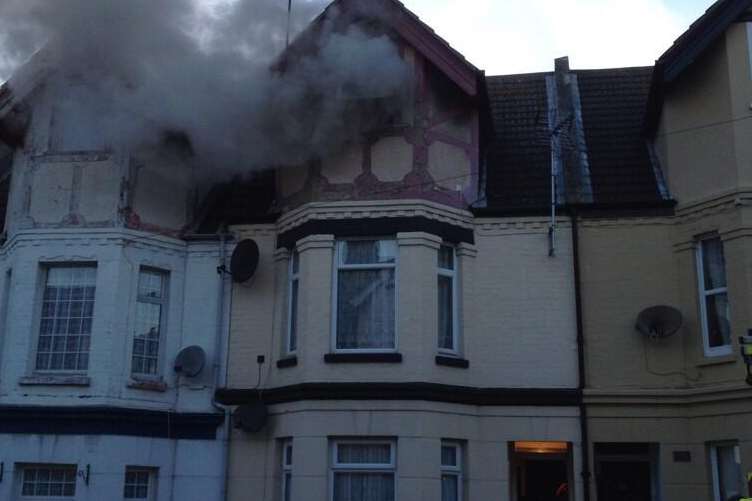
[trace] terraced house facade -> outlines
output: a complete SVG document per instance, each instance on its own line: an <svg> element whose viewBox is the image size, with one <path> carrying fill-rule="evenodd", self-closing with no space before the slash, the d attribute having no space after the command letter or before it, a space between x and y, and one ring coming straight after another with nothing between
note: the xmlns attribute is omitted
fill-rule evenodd
<svg viewBox="0 0 752 501"><path fill-rule="evenodd" d="M747 476L752 470L752 394L737 340L750 326L749 170L752 166L752 1L720 0L651 67L575 71L563 57L546 73L486 76L397 0L335 0L287 49L273 70L283 72L303 62L325 37L352 29L391 41L408 75L401 96L379 95L346 103L348 112L367 116L371 126L330 154L208 188L182 162L181 142L171 141L158 151L111 151L67 133L43 84L45 74L19 75L25 92L0 93L0 208L5 236L0 254L0 499L183 499L367 501L421 500L724 501L750 495Z"/></svg>

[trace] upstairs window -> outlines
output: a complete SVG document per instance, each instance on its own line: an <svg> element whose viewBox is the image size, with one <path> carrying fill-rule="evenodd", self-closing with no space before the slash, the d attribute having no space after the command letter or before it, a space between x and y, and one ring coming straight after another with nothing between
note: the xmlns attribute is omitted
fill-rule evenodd
<svg viewBox="0 0 752 501"><path fill-rule="evenodd" d="M455 249L450 246L441 246L438 253L438 347L440 352L457 355L459 351L456 284L457 280Z"/></svg>
<svg viewBox="0 0 752 501"><path fill-rule="evenodd" d="M462 449L459 443L446 441L442 441L441 452L441 483L442 501L461 501L462 497Z"/></svg>
<svg viewBox="0 0 752 501"><path fill-rule="evenodd" d="M136 330L133 343L132 362L132 375L137 376L155 376L159 375L160 341L167 302L167 292L168 272L147 268L142 268L139 274L135 324Z"/></svg>
<svg viewBox="0 0 752 501"><path fill-rule="evenodd" d="M298 318L299 272L299 253L294 250L290 262L288 292L289 296L286 353L290 355L294 354L297 350Z"/></svg>
<svg viewBox="0 0 752 501"><path fill-rule="evenodd" d="M730 316L726 276L726 269L723 244L720 237L712 237L701 240L697 248L697 268L701 323L705 354L709 356L732 354Z"/></svg>
<svg viewBox="0 0 752 501"><path fill-rule="evenodd" d="M51 266L46 269L46 273L40 322L40 328L36 360L36 371L84 371L88 370L90 340L92 329L96 284L96 267L92 265L77 265L73 266Z"/></svg>
<svg viewBox="0 0 752 501"><path fill-rule="evenodd" d="M332 501L395 501L395 467L396 463L395 444L390 441L339 441L334 443L332 469L333 494Z"/></svg>
<svg viewBox="0 0 752 501"><path fill-rule="evenodd" d="M77 473L75 465L57 465L41 464L39 465L27 465L22 467L22 478L21 495L22 499L49 499L53 498L58 499L74 499L76 494L76 475Z"/></svg>
<svg viewBox="0 0 752 501"><path fill-rule="evenodd" d="M395 240L350 240L338 242L336 261L337 274L334 297L336 306L335 325L335 350L391 351L396 349L395 328L396 293L395 278L397 263L397 246Z"/></svg>

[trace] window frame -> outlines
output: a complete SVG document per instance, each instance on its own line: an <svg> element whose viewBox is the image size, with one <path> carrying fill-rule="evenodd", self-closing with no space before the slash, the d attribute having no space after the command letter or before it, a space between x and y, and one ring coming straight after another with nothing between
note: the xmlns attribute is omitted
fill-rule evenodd
<svg viewBox="0 0 752 501"><path fill-rule="evenodd" d="M332 276L332 305L331 338L331 349L333 353L352 354L391 353L397 353L399 345L399 334L398 329L399 317L399 243L395 237L388 236L352 237L335 239L334 258ZM392 348L338 348L337 332L338 326L339 271L344 270L356 271L361 270L381 270L384 269L394 269L394 339ZM342 244L354 241L370 241L374 242L387 241L394 242L396 251L393 263L382 263L347 265L341 264L342 250Z"/></svg>
<svg viewBox="0 0 752 501"><path fill-rule="evenodd" d="M728 275L724 262L724 277L726 281L726 285L720 288L705 290L705 283L704 254L704 243L716 239L720 242L725 255L725 246L723 241L719 235L715 234L710 234L697 239L695 249L695 259L697 278L696 286L697 288L703 346L703 352L706 357L711 357L728 356L733 354L733 338L730 336L729 344L713 347L710 346L710 337L708 321L707 298L713 296L721 294L726 294L727 301L729 301L728 288Z"/></svg>
<svg viewBox="0 0 752 501"><path fill-rule="evenodd" d="M147 501L156 501L157 497L158 468L152 467L130 465L126 465L124 469L123 486L123 493L122 498L123 500L132 499L144 499ZM125 496L125 489L128 484L127 481L127 476L129 472L144 473L148 474L147 492L146 498L141 498L133 497L129 498Z"/></svg>
<svg viewBox="0 0 752 501"><path fill-rule="evenodd" d="M452 341L453 347L450 349L439 347L439 341L441 334L440 329L440 325L437 325L437 349L440 354L457 357L461 356L462 351L461 346L458 299L459 299L458 289L459 269L457 257L457 250L455 246L450 244L442 243L440 248L437 252L437 306L441 306L438 302L438 277L444 277L452 279ZM453 269L442 268L439 263L441 248L448 248L452 250Z"/></svg>
<svg viewBox="0 0 752 501"><path fill-rule="evenodd" d="M334 501L334 495L335 477L337 473L388 473L392 474L395 497L397 499L397 440L390 438L339 438L331 440L330 448L329 477L329 501ZM389 445L390 449L390 463L339 463L337 459L338 447L341 445Z"/></svg>
<svg viewBox="0 0 752 501"><path fill-rule="evenodd" d="M300 256L297 249L293 249L290 254L288 269L287 292L287 320L284 353L287 357L297 354L300 334L299 323L300 297ZM296 304L293 306L293 285L297 286ZM292 346L293 332L293 319L294 321L295 347ZM295 272L296 256L298 269Z"/></svg>
<svg viewBox="0 0 752 501"><path fill-rule="evenodd" d="M721 448L733 447L735 455L741 453L739 442L733 441L729 441L727 442L716 442L708 444L709 446L709 456L711 472L711 477L713 497L713 501L727 501L721 498L721 489L719 473L719 457L718 450ZM744 491L744 480L742 475L739 479L739 487Z"/></svg>
<svg viewBox="0 0 752 501"><path fill-rule="evenodd" d="M98 287L99 275L99 262L93 261L47 261L39 262L38 267L39 272L36 290L35 319L34 324L35 342L30 363L32 369L30 373L55 376L58 375L87 375L91 365L92 343L94 339ZM86 369L38 369L39 344L42 336L41 328L42 324L45 292L47 287L50 270L61 268L89 268L94 269L94 298L92 302L91 325L91 331L88 335L89 341Z"/></svg>
<svg viewBox="0 0 752 501"><path fill-rule="evenodd" d="M78 488L78 464L44 463L21 463L16 465L18 485L16 491L19 500L24 501L28 500L31 501L71 501L76 499ZM53 496L47 495L43 496L29 495L24 495L23 493L25 474L26 471L31 469L42 470L40 469L51 470L73 470L74 474L73 489L73 494L69 496ZM63 486L67 483L63 481Z"/></svg>
<svg viewBox="0 0 752 501"><path fill-rule="evenodd" d="M457 465L444 465L440 454L440 477L442 488L443 490L443 477L446 475L451 475L457 477L457 501L462 501L464 497L463 495L464 483L464 470L463 443L459 441L444 439L441 442L441 450L445 447L452 447L455 451L457 461Z"/></svg>
<svg viewBox="0 0 752 501"><path fill-rule="evenodd" d="M292 493L292 481L294 454L293 443L292 439L282 439L281 470L281 501L286 501L288 493ZM291 496L290 499L294 499ZM288 454L288 449L289 451L289 457Z"/></svg>
<svg viewBox="0 0 752 501"><path fill-rule="evenodd" d="M140 265L137 273L135 299L132 318L133 325L131 339L129 357L129 377L136 381L161 381L163 377L164 363L165 340L168 323L167 319L169 310L170 298L171 270L147 265ZM156 374L138 373L134 372L134 365L133 361L136 337L137 336L136 327L136 317L139 303L155 304L161 307L159 330ZM163 278L163 292L162 297L158 299L140 295L141 272L159 273Z"/></svg>

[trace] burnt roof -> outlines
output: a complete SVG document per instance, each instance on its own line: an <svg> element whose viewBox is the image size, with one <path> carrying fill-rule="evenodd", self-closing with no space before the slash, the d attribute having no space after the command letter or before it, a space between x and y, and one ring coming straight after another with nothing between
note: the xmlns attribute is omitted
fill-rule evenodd
<svg viewBox="0 0 752 501"><path fill-rule="evenodd" d="M584 132L590 171L594 205L616 207L665 203L660 190L646 140L642 133L652 72L652 67L573 71L578 80ZM486 205L488 210L497 212L542 211L551 206L551 151L546 78L554 73L529 74L487 77L487 85L495 133L486 158Z"/></svg>
<svg viewBox="0 0 752 501"><path fill-rule="evenodd" d="M256 223L274 222L277 218L277 214L273 213L276 190L274 172L270 170L255 174L251 179L236 178L230 181L217 184L211 189L206 197L192 232L200 234L213 234L225 226Z"/></svg>

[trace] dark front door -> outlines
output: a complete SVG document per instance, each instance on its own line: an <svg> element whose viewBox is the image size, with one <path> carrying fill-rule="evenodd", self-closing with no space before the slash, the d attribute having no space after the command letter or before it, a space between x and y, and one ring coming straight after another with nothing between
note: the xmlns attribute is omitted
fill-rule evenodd
<svg viewBox="0 0 752 501"><path fill-rule="evenodd" d="M520 501L564 501L569 500L567 463L565 459L526 459L523 464L524 472L520 479L522 484L518 490Z"/></svg>
<svg viewBox="0 0 752 501"><path fill-rule="evenodd" d="M651 486L651 464L647 461L637 461L622 460L620 461L603 461L599 464L598 487L598 501L652 501Z"/></svg>

